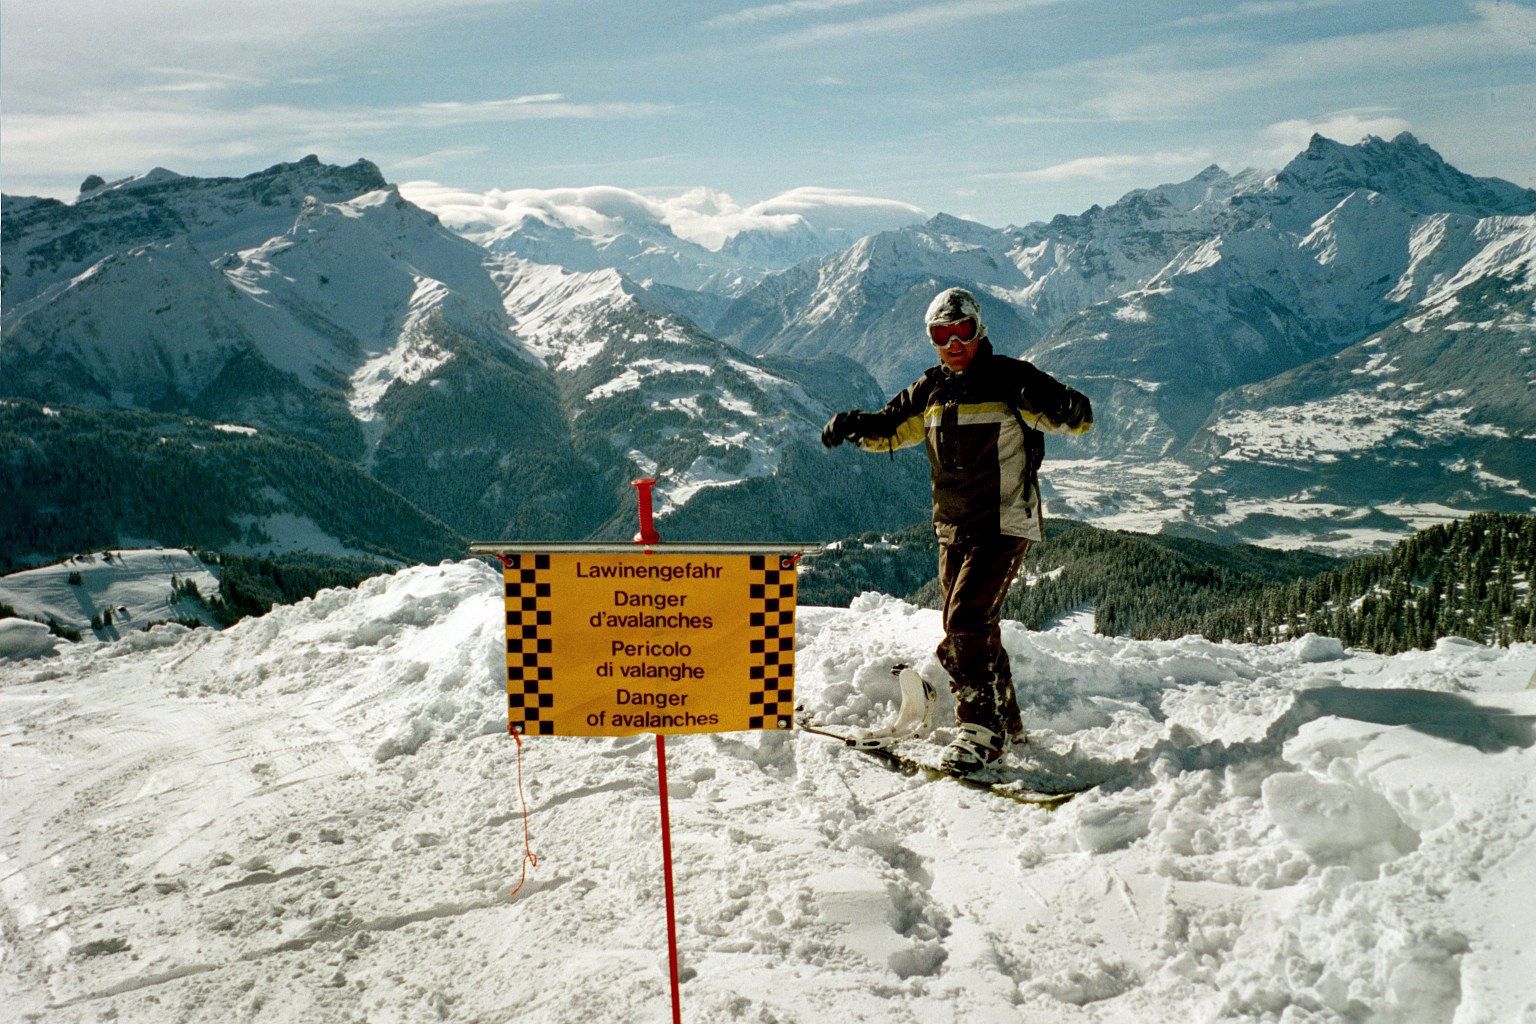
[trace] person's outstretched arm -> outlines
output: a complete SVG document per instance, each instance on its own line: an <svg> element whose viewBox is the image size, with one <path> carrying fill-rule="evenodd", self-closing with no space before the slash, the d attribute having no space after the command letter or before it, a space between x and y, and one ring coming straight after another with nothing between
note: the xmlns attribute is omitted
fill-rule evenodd
<svg viewBox="0 0 1536 1024"><path fill-rule="evenodd" d="M1023 374L1017 399L1017 407L1025 424L1044 433L1085 434L1094 425L1090 400L1080 392L1063 384L1047 373L1026 362L1022 362Z"/></svg>
<svg viewBox="0 0 1536 1024"><path fill-rule="evenodd" d="M883 409L877 412L851 410L835 414L822 430L822 442L826 447L835 447L848 439L866 451L889 452L922 443L925 437L921 391L924 381L920 380L891 399Z"/></svg>

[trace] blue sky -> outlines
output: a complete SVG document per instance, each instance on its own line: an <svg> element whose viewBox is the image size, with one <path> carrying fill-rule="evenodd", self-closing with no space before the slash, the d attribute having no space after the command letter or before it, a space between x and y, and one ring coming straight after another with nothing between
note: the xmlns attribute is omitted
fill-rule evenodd
<svg viewBox="0 0 1536 1024"><path fill-rule="evenodd" d="M1463 3L1260 0L1238 3L1111 3L1094 0L961 0L946 4L861 0L649 4L438 0L175 2L168 0L0 0L0 184L6 192L71 198L87 173L119 178L161 165L186 174L241 174L312 152L333 163L369 157L395 182L427 179L475 190L612 184L662 198L702 185L749 204L802 185L842 189L976 218L1001 227L1113 200L1129 189L1187 177L1206 165L1279 167L1316 130L1345 141L1409 130L1464 170L1536 187L1536 3L1509 0Z"/></svg>

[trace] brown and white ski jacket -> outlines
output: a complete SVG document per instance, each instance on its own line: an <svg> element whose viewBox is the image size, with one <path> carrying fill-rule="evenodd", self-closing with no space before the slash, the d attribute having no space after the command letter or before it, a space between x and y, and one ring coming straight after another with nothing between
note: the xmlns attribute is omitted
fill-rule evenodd
<svg viewBox="0 0 1536 1024"><path fill-rule="evenodd" d="M1037 474L1044 454L1043 432L1082 434L1092 427L1092 410L1087 397L1023 360L994 354L985 336L969 366L960 374L936 365L877 412L863 416L855 442L867 451L891 452L923 442L930 462L935 530L942 543L998 535L1044 539Z"/></svg>

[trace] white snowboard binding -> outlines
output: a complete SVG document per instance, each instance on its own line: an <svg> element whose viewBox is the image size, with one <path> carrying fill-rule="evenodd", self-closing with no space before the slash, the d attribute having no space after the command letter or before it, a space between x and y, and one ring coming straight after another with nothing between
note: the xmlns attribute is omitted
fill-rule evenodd
<svg viewBox="0 0 1536 1024"><path fill-rule="evenodd" d="M875 730L861 730L849 737L848 744L861 749L877 749L891 746L900 740L913 738L926 734L931 727L933 714L938 695L933 685L907 664L893 665L892 672L898 676L901 702L893 721Z"/></svg>

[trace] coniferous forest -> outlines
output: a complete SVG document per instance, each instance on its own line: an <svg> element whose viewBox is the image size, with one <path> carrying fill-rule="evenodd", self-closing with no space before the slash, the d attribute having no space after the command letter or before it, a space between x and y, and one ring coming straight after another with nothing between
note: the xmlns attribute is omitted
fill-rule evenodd
<svg viewBox="0 0 1536 1024"><path fill-rule="evenodd" d="M1456 635L1491 645L1536 641L1536 515L1478 514L1426 529L1400 542L1385 554L1346 561L1308 552L1282 552L1246 545L1229 546L1182 538L1109 531L1066 520L1048 522L1046 540L1031 549L1002 614L1038 630L1077 610L1092 609L1098 633L1162 640L1195 633L1217 641L1272 643L1311 632L1337 638L1346 645L1387 653L1432 646L1438 638ZM891 534L866 534L845 540L807 561L799 598L806 604L845 604L863 589L893 593L930 607L937 606L936 543L924 524Z"/></svg>
<svg viewBox="0 0 1536 1024"><path fill-rule="evenodd" d="M1363 647L1389 654L1415 648L1430 648L1438 638L1452 635L1499 646L1536 639L1536 516L1478 513L1458 522L1430 527L1397 544L1388 554L1355 560L1340 569L1247 593L1203 614L1175 614L1151 619L1143 630L1131 635L1167 636L1196 631L1214 640L1272 642L1309 632L1335 637L1348 647Z"/></svg>

